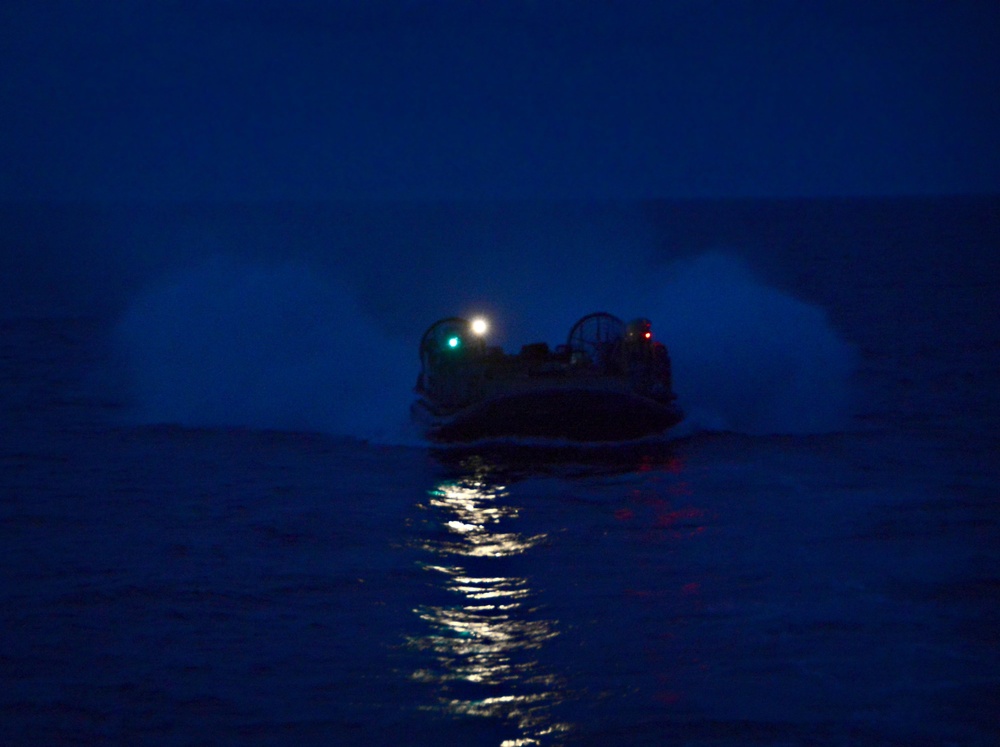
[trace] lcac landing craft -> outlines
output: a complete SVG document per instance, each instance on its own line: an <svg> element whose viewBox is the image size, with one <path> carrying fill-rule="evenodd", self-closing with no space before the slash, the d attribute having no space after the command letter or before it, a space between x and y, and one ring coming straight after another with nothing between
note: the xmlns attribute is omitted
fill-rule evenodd
<svg viewBox="0 0 1000 747"><path fill-rule="evenodd" d="M505 354L502 348L486 345L487 322L453 317L438 320L427 329L420 342L421 370L415 390L419 397L412 407L413 417L425 427L428 439L439 442L466 442L509 437L555 439L582 442L626 441L661 433L684 419L672 386L671 361L665 344L654 341L649 320L639 318L627 324L611 314L599 312L582 317L570 330L567 342L551 350L546 342L525 345L518 354Z"/></svg>

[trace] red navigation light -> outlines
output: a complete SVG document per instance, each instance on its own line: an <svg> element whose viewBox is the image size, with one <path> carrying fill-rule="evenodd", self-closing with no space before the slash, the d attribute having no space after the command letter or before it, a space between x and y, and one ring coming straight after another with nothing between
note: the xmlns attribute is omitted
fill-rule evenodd
<svg viewBox="0 0 1000 747"><path fill-rule="evenodd" d="M651 339L651 333L650 331L646 331L644 334L645 339Z"/></svg>

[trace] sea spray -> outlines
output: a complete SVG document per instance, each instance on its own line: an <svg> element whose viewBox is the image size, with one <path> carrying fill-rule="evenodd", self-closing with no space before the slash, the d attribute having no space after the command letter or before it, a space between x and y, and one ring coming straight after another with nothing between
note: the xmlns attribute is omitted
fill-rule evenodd
<svg viewBox="0 0 1000 747"><path fill-rule="evenodd" d="M686 430L729 430L753 434L829 432L847 427L853 414L851 379L857 361L854 348L839 338L823 311L757 281L745 263L733 256L716 252L672 264L663 283L648 301L648 312L657 324L660 338L669 345L673 360L675 388L688 415Z"/></svg>
<svg viewBox="0 0 1000 747"><path fill-rule="evenodd" d="M339 278L352 278L350 266L339 272L302 261L284 263L215 258L173 274L138 295L118 326L140 421L201 426L237 426L316 431L390 442L409 441L408 408L417 371L417 338L402 340L389 335L390 324L360 310L354 289ZM855 364L854 348L840 340L822 310L758 281L748 267L735 256L713 253L672 263L660 271L629 255L608 266L608 256L587 252L555 281L526 289L523 274L512 267L462 288L462 298L483 298L479 307L494 310L497 326L516 318L518 330L533 328L548 334L504 341L509 351L538 338L560 344L574 319L600 308L628 319L640 315L651 317L657 338L668 345L673 360L675 387L688 418L677 433L705 430L730 430L753 434L830 432L848 426L852 413L850 383ZM430 307L416 320L421 326L435 321Z"/></svg>
<svg viewBox="0 0 1000 747"><path fill-rule="evenodd" d="M130 372L138 419L144 422L173 423L191 426L236 426L329 432L366 438L396 440L405 432L406 412L414 375L405 347L359 311L352 294L337 280L299 263L268 264L216 257L170 277L146 290L133 303L116 329Z"/></svg>

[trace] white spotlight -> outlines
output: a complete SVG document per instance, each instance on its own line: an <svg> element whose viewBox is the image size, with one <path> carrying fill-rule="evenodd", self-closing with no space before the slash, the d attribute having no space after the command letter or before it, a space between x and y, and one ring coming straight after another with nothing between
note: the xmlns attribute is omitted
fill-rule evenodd
<svg viewBox="0 0 1000 747"><path fill-rule="evenodd" d="M480 317L472 320L471 325L471 329L474 334L481 336L487 332L488 328L488 323L485 319Z"/></svg>

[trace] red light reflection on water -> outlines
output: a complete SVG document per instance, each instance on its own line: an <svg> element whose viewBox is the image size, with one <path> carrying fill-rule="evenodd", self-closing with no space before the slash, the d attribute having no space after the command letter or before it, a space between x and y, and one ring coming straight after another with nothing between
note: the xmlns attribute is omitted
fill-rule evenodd
<svg viewBox="0 0 1000 747"><path fill-rule="evenodd" d="M615 510L614 515L617 521L629 521L634 519L635 515L634 511L630 509L626 508L620 508Z"/></svg>
<svg viewBox="0 0 1000 747"><path fill-rule="evenodd" d="M661 471L670 474L680 474L684 468L684 460L680 457L672 455L665 458L660 456L642 455L639 460L636 471L642 473L657 471Z"/></svg>
<svg viewBox="0 0 1000 747"><path fill-rule="evenodd" d="M635 530L639 531L639 540L645 542L660 542L703 533L707 529L703 522L707 515L706 510L691 506L676 508L668 500L643 498L633 500L634 507L620 507L614 510L613 515L615 520L621 523L634 525Z"/></svg>
<svg viewBox="0 0 1000 747"><path fill-rule="evenodd" d="M704 676L704 668L696 652L690 650L689 622L704 614L707 594L711 594L711 579L700 574L696 565L685 570L688 548L697 548L714 518L712 511L699 505L696 485L686 476L684 460L672 458L666 461L640 464L636 472L642 478L624 492L622 503L613 509L614 522L622 541L640 546L657 545L663 548L637 550L637 557L647 559L641 573L631 574L632 582L621 590L622 620L641 619L643 628L641 657L649 667L650 676L637 691L649 709L683 710L688 699L686 683L691 677Z"/></svg>

